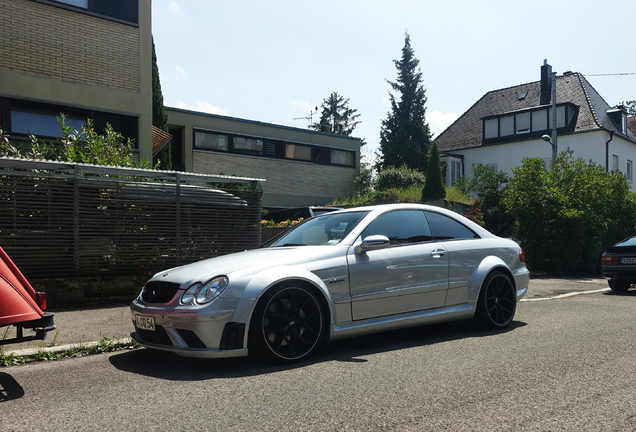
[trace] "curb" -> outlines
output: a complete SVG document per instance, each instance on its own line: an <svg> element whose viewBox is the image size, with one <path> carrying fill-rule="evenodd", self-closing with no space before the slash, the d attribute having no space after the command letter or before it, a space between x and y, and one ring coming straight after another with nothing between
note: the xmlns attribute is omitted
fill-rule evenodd
<svg viewBox="0 0 636 432"><path fill-rule="evenodd" d="M70 344L50 347L30 348L6 352L2 354L6 356L23 357L35 357L40 353L45 353L54 354L61 353L78 348L91 348L96 346L105 344L106 346L113 347L120 347L128 344L133 340L129 337L116 339L106 341L80 342L74 344Z"/></svg>

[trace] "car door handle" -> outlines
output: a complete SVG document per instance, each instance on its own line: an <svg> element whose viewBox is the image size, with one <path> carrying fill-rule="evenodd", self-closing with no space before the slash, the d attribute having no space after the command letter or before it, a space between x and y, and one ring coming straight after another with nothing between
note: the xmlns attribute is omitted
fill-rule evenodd
<svg viewBox="0 0 636 432"><path fill-rule="evenodd" d="M445 250L443 249L436 249L431 252L431 256L434 258L439 258L445 254Z"/></svg>

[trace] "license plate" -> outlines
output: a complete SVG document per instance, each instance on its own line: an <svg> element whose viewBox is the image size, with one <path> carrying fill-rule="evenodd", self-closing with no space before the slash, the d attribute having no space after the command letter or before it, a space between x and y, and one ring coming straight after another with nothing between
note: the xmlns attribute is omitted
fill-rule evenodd
<svg viewBox="0 0 636 432"><path fill-rule="evenodd" d="M626 258L621 258L620 260L621 264L636 264L636 257L630 257Z"/></svg>
<svg viewBox="0 0 636 432"><path fill-rule="evenodd" d="M139 329L154 331L156 330L155 327L155 321L154 317L150 316L135 315L136 321L136 327Z"/></svg>

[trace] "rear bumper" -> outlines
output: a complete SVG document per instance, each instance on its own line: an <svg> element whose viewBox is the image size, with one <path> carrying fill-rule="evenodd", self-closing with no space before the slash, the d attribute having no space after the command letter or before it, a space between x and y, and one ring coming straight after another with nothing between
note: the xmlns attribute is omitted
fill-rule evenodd
<svg viewBox="0 0 636 432"><path fill-rule="evenodd" d="M633 267L629 268L618 266L602 266L602 273L605 279L609 280L611 279L618 280L631 283L632 284L636 283L636 268Z"/></svg>
<svg viewBox="0 0 636 432"><path fill-rule="evenodd" d="M33 320L11 324L17 328L17 335L15 338L0 340L0 345L4 345L24 342L36 340L41 340L45 339L48 332L56 329L54 322L54 313L50 312L44 312L41 318ZM24 329L29 329L35 332L35 335L24 336Z"/></svg>

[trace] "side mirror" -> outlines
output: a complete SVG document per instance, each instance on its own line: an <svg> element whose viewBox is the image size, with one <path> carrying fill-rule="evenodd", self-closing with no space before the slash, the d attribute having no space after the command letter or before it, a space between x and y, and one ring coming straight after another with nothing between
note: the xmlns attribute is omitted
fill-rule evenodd
<svg viewBox="0 0 636 432"><path fill-rule="evenodd" d="M390 245L390 240L386 236L380 235L373 235L363 239L362 243L357 247L356 252L359 253L363 253L369 251L377 250L385 248Z"/></svg>

